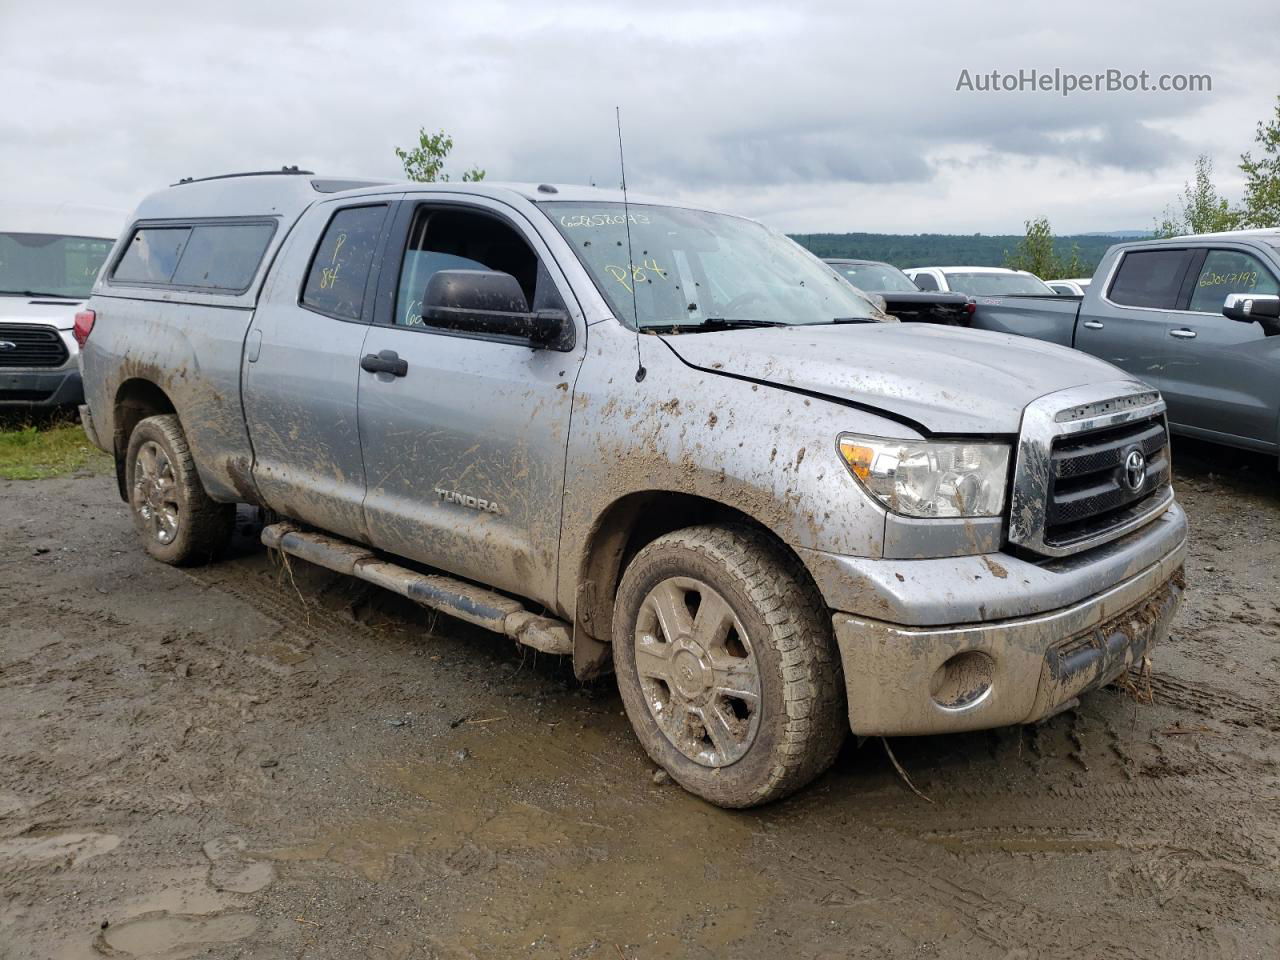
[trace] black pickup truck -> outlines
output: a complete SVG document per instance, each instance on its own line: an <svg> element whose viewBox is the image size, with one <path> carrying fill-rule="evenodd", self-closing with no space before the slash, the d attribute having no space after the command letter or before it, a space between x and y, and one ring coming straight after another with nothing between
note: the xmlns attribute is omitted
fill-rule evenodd
<svg viewBox="0 0 1280 960"><path fill-rule="evenodd" d="M1159 389L1167 402L1170 425L1174 432L1236 447L1280 454L1280 288L1280 229L1202 235L1119 244L1107 250L1084 296L978 297L972 324L973 328L1016 334L1070 346L1109 361Z"/></svg>
<svg viewBox="0 0 1280 960"><path fill-rule="evenodd" d="M895 266L883 262L857 259L833 258L824 261L854 286L866 293L884 299L886 312L904 322L922 322L954 326L969 326L974 307L972 299L963 294L932 291L921 291L909 277Z"/></svg>

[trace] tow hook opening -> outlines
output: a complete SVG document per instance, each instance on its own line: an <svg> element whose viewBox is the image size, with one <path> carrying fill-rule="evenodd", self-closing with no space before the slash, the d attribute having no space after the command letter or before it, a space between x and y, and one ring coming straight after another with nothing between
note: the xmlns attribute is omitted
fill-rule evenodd
<svg viewBox="0 0 1280 960"><path fill-rule="evenodd" d="M931 697L939 707L949 710L959 710L973 707L985 700L991 691L994 674L994 660L987 654L973 649L954 655L935 670L930 687Z"/></svg>

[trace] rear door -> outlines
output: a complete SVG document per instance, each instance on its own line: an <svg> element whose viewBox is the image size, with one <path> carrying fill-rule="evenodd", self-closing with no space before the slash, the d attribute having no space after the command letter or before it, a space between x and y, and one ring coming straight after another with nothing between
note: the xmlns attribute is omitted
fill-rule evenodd
<svg viewBox="0 0 1280 960"><path fill-rule="evenodd" d="M1275 449L1277 411L1280 407L1280 337L1268 336L1259 323L1244 323L1222 316L1221 309L1228 293L1280 294L1280 283L1272 269L1248 249L1213 246L1200 250L1184 288L1182 310L1172 319L1168 380L1173 398L1170 403L1171 421L1208 439L1220 438L1264 449Z"/></svg>
<svg viewBox="0 0 1280 960"><path fill-rule="evenodd" d="M569 287L533 226L511 207L495 200L421 194L402 202L389 242L375 317L363 352L405 362L400 375L379 371L360 373L359 427L367 479L365 517L372 545L444 570L553 605L564 477L573 388L585 348L586 331ZM532 309L569 308L575 327L572 337L555 348L535 349L525 340L433 326L421 316L421 301L429 276L441 269L496 269L516 276Z"/></svg>
<svg viewBox="0 0 1280 960"><path fill-rule="evenodd" d="M363 511L365 476L358 431L357 405L362 349L372 312L379 257L394 198L365 198L317 204L304 214L277 260L246 339L242 372L243 405L254 455L253 477L265 504L287 516L344 536L367 540Z"/></svg>
<svg viewBox="0 0 1280 960"><path fill-rule="evenodd" d="M1167 375L1172 343L1170 331L1180 323L1174 312L1194 256L1192 248L1162 248L1124 250L1099 295L1083 299L1075 333L1075 347L1112 363L1161 390L1172 407L1174 400L1174 386Z"/></svg>

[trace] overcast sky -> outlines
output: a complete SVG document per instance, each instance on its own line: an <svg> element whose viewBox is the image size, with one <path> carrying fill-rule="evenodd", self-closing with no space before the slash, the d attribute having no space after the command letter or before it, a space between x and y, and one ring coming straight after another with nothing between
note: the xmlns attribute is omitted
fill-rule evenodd
<svg viewBox="0 0 1280 960"><path fill-rule="evenodd" d="M622 105L630 187L751 215L786 231L1020 232L1024 219L1045 213L1058 233L1147 228L1189 176L1197 153L1212 154L1223 191L1239 197L1238 157L1280 93L1280 21L1274 0L1132 4L1079 0L1069 4L884 3L583 3L278 0L213 0L197 4L93 0L0 0L0 201L66 201L128 210L143 194L181 178L296 164L327 174L397 177L401 171L392 147L411 144L419 126L449 131L456 143L451 169L482 165L491 179L618 184L614 105ZM1211 74L1212 93L957 93L959 74L1022 69Z"/></svg>

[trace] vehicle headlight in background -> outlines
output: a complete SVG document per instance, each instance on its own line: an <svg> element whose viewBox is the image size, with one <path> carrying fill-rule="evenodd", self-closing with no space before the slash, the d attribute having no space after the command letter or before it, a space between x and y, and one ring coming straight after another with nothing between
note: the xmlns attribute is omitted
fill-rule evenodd
<svg viewBox="0 0 1280 960"><path fill-rule="evenodd" d="M912 517L942 518L1001 516L1004 507L1010 452L1009 445L983 442L900 440L844 434L838 438L839 451L850 470L862 485L892 511Z"/></svg>

